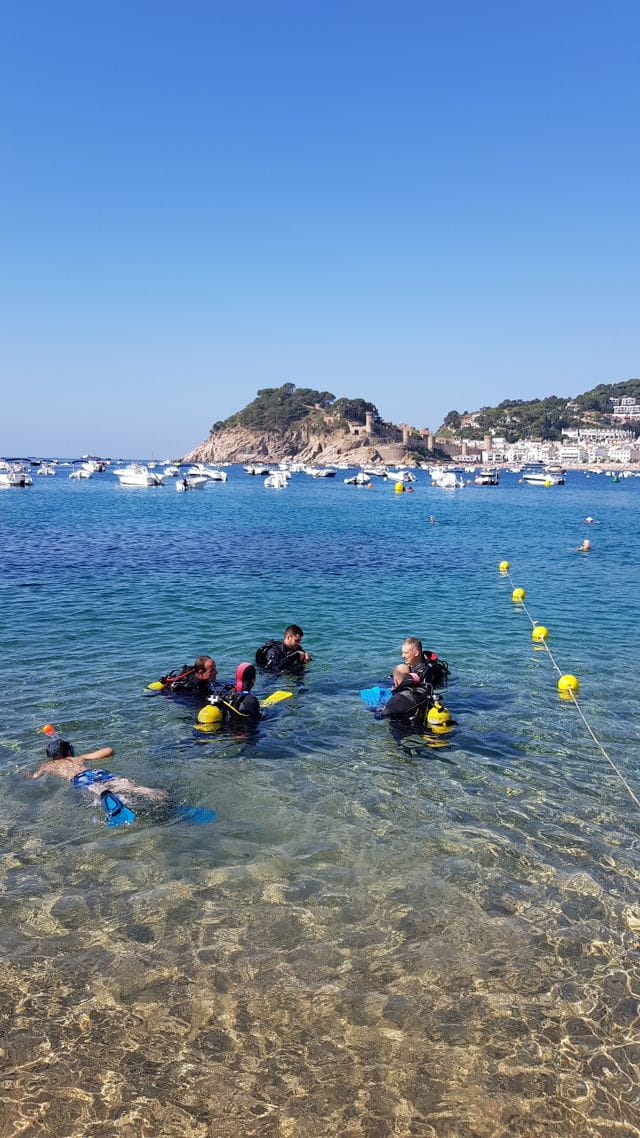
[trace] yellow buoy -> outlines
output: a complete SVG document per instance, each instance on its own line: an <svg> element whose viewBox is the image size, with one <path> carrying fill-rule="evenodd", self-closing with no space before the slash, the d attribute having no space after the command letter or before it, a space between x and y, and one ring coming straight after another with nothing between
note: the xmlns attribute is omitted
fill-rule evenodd
<svg viewBox="0 0 640 1138"><path fill-rule="evenodd" d="M198 713L197 717L198 723L210 725L221 722L223 718L223 713L220 707L213 705L205 705Z"/></svg>
<svg viewBox="0 0 640 1138"><path fill-rule="evenodd" d="M438 703L429 709L427 716L427 722L430 729L437 734L444 734L451 730L455 724L448 709L442 703Z"/></svg>
<svg viewBox="0 0 640 1138"><path fill-rule="evenodd" d="M146 690L155 691L164 689L165 685L162 681L155 681L150 683L146 686Z"/></svg>
<svg viewBox="0 0 640 1138"><path fill-rule="evenodd" d="M538 642L546 640L549 634L549 630L545 626L537 625L532 630L531 637L532 635L532 640Z"/></svg>
<svg viewBox="0 0 640 1138"><path fill-rule="evenodd" d="M500 562L498 567L500 572L506 573L510 567L510 563L507 559Z"/></svg>
<svg viewBox="0 0 640 1138"><path fill-rule="evenodd" d="M512 593L512 600L517 603L524 601L526 594L525 590L522 588L515 588Z"/></svg>
<svg viewBox="0 0 640 1138"><path fill-rule="evenodd" d="M395 485L394 490L395 488L395 493L403 493L404 491L404 484L401 482L397 482Z"/></svg>
<svg viewBox="0 0 640 1138"><path fill-rule="evenodd" d="M574 675L570 674L566 674L559 677L557 685L558 691L562 694L567 695L570 693L574 694L579 691L580 685L578 678Z"/></svg>
<svg viewBox="0 0 640 1138"><path fill-rule="evenodd" d="M544 483L545 487L551 487L553 484L551 480L550 479L546 479Z"/></svg>

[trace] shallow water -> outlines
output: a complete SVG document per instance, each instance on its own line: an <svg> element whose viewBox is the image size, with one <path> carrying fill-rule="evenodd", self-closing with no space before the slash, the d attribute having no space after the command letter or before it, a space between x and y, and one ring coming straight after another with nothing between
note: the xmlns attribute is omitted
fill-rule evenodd
<svg viewBox="0 0 640 1138"><path fill-rule="evenodd" d="M424 1135L442 1138L640 1135L638 811L587 735L573 707L558 700L549 657L531 646L529 622L495 567L506 556L534 618L547 624L559 663L580 677L582 705L599 738L637 789L640 782L640 711L637 658L640 481L573 474L561 488L524 487L508 475L499 487L440 492L422 474L415 494L398 496L380 483L371 492L299 475L279 494L233 468L229 482L197 494L121 489L109 474L76 485L61 477L0 495L2 642L0 982L5 1070L0 1109L1 1135L196 1138ZM262 723L257 738L194 735L189 708L142 694L144 683L208 650L224 676L291 620L302 623L314 660L303 681L261 681L261 693L288 685L295 693ZM41 760L43 722L52 721L82 750L113 744L112 769L219 813L213 826L144 816L129 830L108 830L90 798L50 778L31 784L19 772ZM413 739L400 748L359 702L358 688L380 681L399 658L399 643L414 632L449 661L454 675L446 699L460 726L441 748ZM587 557L570 552L587 535L595 548Z"/></svg>

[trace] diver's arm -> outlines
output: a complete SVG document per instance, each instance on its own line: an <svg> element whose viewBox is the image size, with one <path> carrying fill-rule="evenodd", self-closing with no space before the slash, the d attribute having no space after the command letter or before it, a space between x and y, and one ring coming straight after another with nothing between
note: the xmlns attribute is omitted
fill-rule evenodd
<svg viewBox="0 0 640 1138"><path fill-rule="evenodd" d="M382 708L376 710L375 715L375 719L391 718L395 716L400 715L406 710L406 700L400 695L392 695Z"/></svg>

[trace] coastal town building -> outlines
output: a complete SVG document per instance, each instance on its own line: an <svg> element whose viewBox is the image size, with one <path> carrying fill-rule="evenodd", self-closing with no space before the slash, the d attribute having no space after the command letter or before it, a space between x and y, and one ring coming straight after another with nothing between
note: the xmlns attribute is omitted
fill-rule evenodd
<svg viewBox="0 0 640 1138"><path fill-rule="evenodd" d="M635 432L619 427L609 426L605 427L593 427L565 428L562 433L564 438L581 441L631 443L635 440Z"/></svg>
<svg viewBox="0 0 640 1138"><path fill-rule="evenodd" d="M624 397L622 398L612 398L611 402L613 405L612 418L626 420L640 420L640 401L634 397Z"/></svg>
<svg viewBox="0 0 640 1138"><path fill-rule="evenodd" d="M640 441L632 436L628 439L597 442L589 440L564 441L560 442L540 439L524 439L512 444L494 445L498 441L493 439L493 444L489 449L483 448L481 458L482 462L489 465L525 465L531 463L557 463L565 465L591 465L606 463L626 464L640 461Z"/></svg>
<svg viewBox="0 0 640 1138"><path fill-rule="evenodd" d="M530 463L559 464L570 466L608 464L626 464L640 462L640 436L633 430L619 425L601 426L584 425L578 428L567 428L563 431L561 440L551 440L540 438L524 438L508 444L504 436L485 435L482 442L456 436L452 437L438 436L435 440L436 445L447 451L452 458L464 464L482 463L488 465L525 465Z"/></svg>

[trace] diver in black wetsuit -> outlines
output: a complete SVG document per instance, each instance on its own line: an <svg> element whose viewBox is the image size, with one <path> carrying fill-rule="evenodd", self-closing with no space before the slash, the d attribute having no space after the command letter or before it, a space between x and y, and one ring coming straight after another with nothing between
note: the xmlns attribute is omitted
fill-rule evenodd
<svg viewBox="0 0 640 1138"><path fill-rule="evenodd" d="M420 680L435 687L440 687L446 685L449 672L448 665L433 652L424 652L421 640L416 637L407 637L403 642L401 651L404 663L409 667L410 671L418 676Z"/></svg>
<svg viewBox="0 0 640 1138"><path fill-rule="evenodd" d="M217 670L215 661L210 656L202 655L196 659L191 667L187 666L161 677L160 681L169 692L198 698L204 700L218 689L222 685L216 682Z"/></svg>
<svg viewBox="0 0 640 1138"><path fill-rule="evenodd" d="M235 686L228 685L224 686L210 697L209 703L220 708L223 717L222 722L233 727L254 725L262 717L259 702L252 692L256 677L256 670L253 664L245 662L237 666L236 673L236 681Z"/></svg>
<svg viewBox="0 0 640 1138"><path fill-rule="evenodd" d="M421 680L415 673L410 671L407 665L403 664L394 668L392 694L384 706L375 712L375 719L389 719L392 726L403 729L422 730L425 724L427 713L433 705L433 694L431 685Z"/></svg>
<svg viewBox="0 0 640 1138"><path fill-rule="evenodd" d="M311 656L301 648L301 642L304 632L300 626L293 624L285 629L282 641L271 640L256 650L255 658L256 663L267 671L275 673L286 671L298 672L310 661Z"/></svg>

